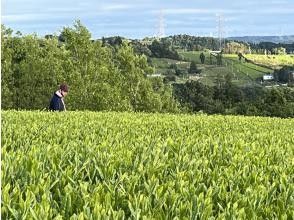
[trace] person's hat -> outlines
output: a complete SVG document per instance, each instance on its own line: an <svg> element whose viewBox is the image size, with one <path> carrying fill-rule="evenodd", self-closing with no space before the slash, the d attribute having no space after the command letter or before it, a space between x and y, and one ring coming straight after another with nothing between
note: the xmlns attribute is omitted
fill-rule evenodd
<svg viewBox="0 0 294 220"><path fill-rule="evenodd" d="M60 85L60 90L65 91L63 92L68 92L69 89L67 84L64 83Z"/></svg>

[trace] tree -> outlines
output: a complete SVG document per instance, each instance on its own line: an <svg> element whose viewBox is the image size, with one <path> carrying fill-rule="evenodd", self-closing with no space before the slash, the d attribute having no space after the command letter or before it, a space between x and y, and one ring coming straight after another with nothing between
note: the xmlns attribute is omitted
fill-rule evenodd
<svg viewBox="0 0 294 220"><path fill-rule="evenodd" d="M241 60L243 56L241 52L238 53L239 60L241 63Z"/></svg>
<svg viewBox="0 0 294 220"><path fill-rule="evenodd" d="M289 83L294 82L294 67L286 66L282 68L276 71L275 71L274 75L276 80L279 82L285 83Z"/></svg>
<svg viewBox="0 0 294 220"><path fill-rule="evenodd" d="M200 54L200 59L202 64L204 64L205 60L205 56L203 52Z"/></svg>
<svg viewBox="0 0 294 220"><path fill-rule="evenodd" d="M70 87L70 92L66 99L67 109L72 110L94 110L137 111L177 111L177 102L173 99L171 89L163 84L162 80L155 85L147 76L155 70L148 64L146 56L141 56L134 53L133 48L124 41L120 44L113 47L107 44L103 46L101 41L92 41L91 34L78 20L73 26L64 28L61 33L62 41L57 37L40 38L35 35L31 35L23 36L19 34L13 37L10 29L2 28L1 48L2 92L2 103L4 108L37 109L43 109L48 106L51 96L61 82L66 82Z"/></svg>
<svg viewBox="0 0 294 220"><path fill-rule="evenodd" d="M171 45L170 41L163 39L161 41L155 40L152 43L149 47L150 51L151 49L152 55L153 57L164 58L168 58L178 60L180 60L180 57L178 53Z"/></svg>
<svg viewBox="0 0 294 220"><path fill-rule="evenodd" d="M222 51L221 53L217 53L216 57L217 61L217 65L221 66L222 64Z"/></svg>
<svg viewBox="0 0 294 220"><path fill-rule="evenodd" d="M224 50L225 53L234 54L236 54L240 52L241 53L248 53L250 51L250 47L247 43L239 42L235 42L234 41L226 43Z"/></svg>
<svg viewBox="0 0 294 220"><path fill-rule="evenodd" d="M282 47L277 47L279 48L274 48L272 49L272 53L278 55L285 55L286 53L286 48Z"/></svg>
<svg viewBox="0 0 294 220"><path fill-rule="evenodd" d="M13 56L14 52L12 47L13 43L12 35L13 31L11 29L7 28L3 25L1 25L1 95L2 93L1 101L2 107L3 109L7 109L15 107L12 98L15 93L15 89L13 87Z"/></svg>
<svg viewBox="0 0 294 220"><path fill-rule="evenodd" d="M142 43L138 40L135 40L131 42L132 47L134 48L134 52L140 55L144 55L143 54L147 56L148 57L150 57L152 54L151 50L148 47L148 46Z"/></svg>
<svg viewBox="0 0 294 220"><path fill-rule="evenodd" d="M177 84L175 88L175 94L178 100L180 100L182 104L183 104L190 107L192 111L198 111L202 110L206 112L211 110L210 109L213 104L212 97L213 93L211 89L203 84L196 81L189 81L184 84Z"/></svg>
<svg viewBox="0 0 294 220"><path fill-rule="evenodd" d="M195 61L192 61L190 64L189 73L192 74L199 74L200 72L198 69Z"/></svg>

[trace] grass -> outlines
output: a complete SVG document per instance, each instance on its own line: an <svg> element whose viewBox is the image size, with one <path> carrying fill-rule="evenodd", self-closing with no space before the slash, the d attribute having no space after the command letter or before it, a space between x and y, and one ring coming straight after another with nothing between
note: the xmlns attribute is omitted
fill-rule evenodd
<svg viewBox="0 0 294 220"><path fill-rule="evenodd" d="M246 77L250 80L254 82L258 79L263 78L261 77L265 74L269 74L273 73L273 70L268 68L258 66L251 63L247 63L242 60L241 63L238 59L238 56L236 55L224 55L224 61L226 66L230 69L232 73L236 73L239 77L243 78Z"/></svg>
<svg viewBox="0 0 294 220"><path fill-rule="evenodd" d="M200 55L202 52L202 51L180 51L179 54L184 58L190 61L194 61L198 64L201 64ZM209 53L203 51L204 54L206 58L204 64L210 65L209 64Z"/></svg>
<svg viewBox="0 0 294 220"><path fill-rule="evenodd" d="M164 58L151 58L152 64L155 68L157 73L160 73L164 75L168 73L169 72L174 71L169 67L173 64L176 64L179 69L185 72L187 72L190 65L190 63L188 62L183 61L175 60Z"/></svg>

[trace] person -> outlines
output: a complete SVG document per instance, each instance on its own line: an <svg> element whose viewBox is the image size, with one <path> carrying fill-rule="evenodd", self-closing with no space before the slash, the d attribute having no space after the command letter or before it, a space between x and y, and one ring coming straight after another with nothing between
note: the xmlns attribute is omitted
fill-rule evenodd
<svg viewBox="0 0 294 220"><path fill-rule="evenodd" d="M65 103L64 102L64 98L68 93L69 89L67 84L64 83L60 85L59 90L54 93L52 98L50 102L49 109L49 110L54 111L66 111Z"/></svg>

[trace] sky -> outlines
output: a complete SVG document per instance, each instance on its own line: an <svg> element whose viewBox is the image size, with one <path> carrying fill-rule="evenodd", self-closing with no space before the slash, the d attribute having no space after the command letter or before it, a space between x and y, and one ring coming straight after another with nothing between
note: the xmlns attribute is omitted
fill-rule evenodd
<svg viewBox="0 0 294 220"><path fill-rule="evenodd" d="M80 20L89 30L92 34L93 39L111 36L121 36L136 39L158 35L161 20L165 36L177 34L186 34L198 36L218 36L217 21L218 15L222 16L221 28L224 37L237 36L271 36L294 35L294 0L178 0L83 0L74 0L70 1L66 0L1 0L1 23L11 28L16 31L20 31L24 34L36 33L41 36L48 34L59 34L63 27L72 26L75 20Z"/></svg>

